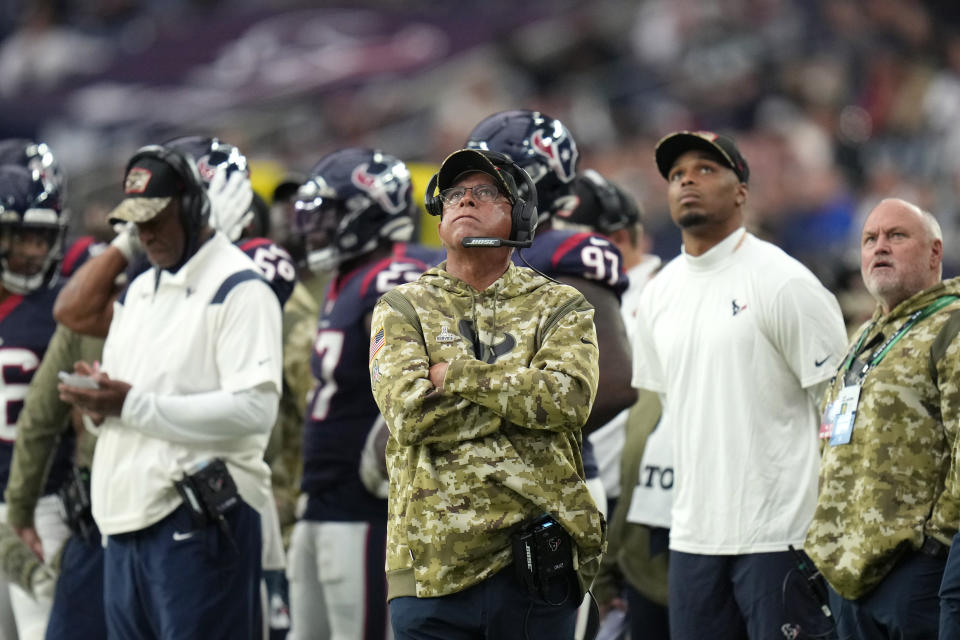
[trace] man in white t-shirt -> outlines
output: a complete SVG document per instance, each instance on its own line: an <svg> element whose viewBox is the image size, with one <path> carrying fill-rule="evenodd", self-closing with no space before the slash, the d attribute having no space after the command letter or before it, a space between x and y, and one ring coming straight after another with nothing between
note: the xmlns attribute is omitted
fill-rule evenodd
<svg viewBox="0 0 960 640"><path fill-rule="evenodd" d="M59 386L62 399L81 408L100 428L92 469L91 490L93 515L106 540L104 559L104 597L109 637L142 638L257 637L260 633L261 522L258 512L270 498L270 471L262 457L276 416L281 384L281 310L277 299L251 259L208 225L209 207L205 189L192 158L169 147L150 146L139 150L128 163L122 203L111 213L111 219L136 223L139 239L153 268L137 276L115 301L101 367L79 362L75 371L95 381L93 390L74 378Z"/></svg>
<svg viewBox="0 0 960 640"><path fill-rule="evenodd" d="M634 386L661 393L674 442L675 478L670 540L669 605L672 640L704 637L766 639L830 628L799 575L789 545L801 547L816 501L818 462L818 400L845 349L846 336L838 302L805 267L774 246L748 233L743 226L750 169L731 138L708 132L678 132L663 138L656 148L657 166L668 182L668 199L671 216L682 232L683 253L665 266L643 291L634 336Z"/></svg>

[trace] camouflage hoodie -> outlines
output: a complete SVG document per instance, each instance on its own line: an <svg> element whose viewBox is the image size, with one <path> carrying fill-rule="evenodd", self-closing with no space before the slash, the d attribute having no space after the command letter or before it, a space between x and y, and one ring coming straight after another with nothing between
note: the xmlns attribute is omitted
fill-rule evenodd
<svg viewBox="0 0 960 640"><path fill-rule="evenodd" d="M946 323L960 320L960 299L915 324L864 379L850 444L823 447L818 504L806 538L805 550L838 594L850 600L859 598L877 586L906 553L921 548L925 534L949 545L960 521L956 477L950 472L960 413L960 339L933 346ZM853 345L868 327L864 360L907 321L910 315L948 294L960 295L960 280L952 279L919 293L900 303L884 318L878 308L871 321L855 333ZM825 395L825 405L833 401L843 387L842 375L837 375Z"/></svg>
<svg viewBox="0 0 960 640"><path fill-rule="evenodd" d="M422 330L381 298L373 313L370 367L373 393L391 431L386 453L390 480L387 555L388 599L400 596L435 597L457 592L485 580L511 563L510 536L521 524L548 512L570 533L576 545L575 559L582 582L595 574L604 542L602 519L584 483L581 455L581 429L592 408L598 382L598 350L592 308L574 288L552 283L528 269L511 265L501 278L482 292L446 273L444 263L397 289L414 305ZM442 393L436 392L427 375L431 363L449 362Z"/></svg>

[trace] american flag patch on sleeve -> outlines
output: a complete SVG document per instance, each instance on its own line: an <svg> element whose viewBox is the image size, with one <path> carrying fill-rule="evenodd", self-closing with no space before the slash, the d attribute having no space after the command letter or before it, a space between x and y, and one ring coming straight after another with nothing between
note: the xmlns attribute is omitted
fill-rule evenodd
<svg viewBox="0 0 960 640"><path fill-rule="evenodd" d="M372 336L369 354L369 361L373 361L379 351L385 345L384 328L382 325Z"/></svg>

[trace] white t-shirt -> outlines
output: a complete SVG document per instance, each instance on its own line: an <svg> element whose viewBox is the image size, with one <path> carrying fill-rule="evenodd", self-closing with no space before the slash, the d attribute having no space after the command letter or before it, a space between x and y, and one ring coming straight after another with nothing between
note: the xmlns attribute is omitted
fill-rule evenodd
<svg viewBox="0 0 960 640"><path fill-rule="evenodd" d="M642 262L632 267L626 274L629 283L628 287L621 297L621 314L628 338L632 345L641 295L646 285L653 277L661 265L661 260L658 256L650 254L645 256Z"/></svg>
<svg viewBox="0 0 960 640"><path fill-rule="evenodd" d="M787 544L801 545L815 506L818 468L818 406L810 389L834 374L847 342L838 302L805 267L779 249L740 228L702 256L679 255L648 284L642 296L635 342L633 385L665 394L674 446L675 476L670 548L683 552L715 555L785 551Z"/></svg>
<svg viewBox="0 0 960 640"><path fill-rule="evenodd" d="M182 398L213 391L239 392L259 387L280 393L282 361L281 313L277 298L260 276L255 264L220 233L215 233L177 273L160 272L159 282L154 268L138 276L115 303L113 318L104 348L102 369L112 378L132 384L132 390ZM104 535L140 530L162 519L182 503L173 483L200 462L215 457L224 458L243 499L257 510L264 508L270 492L270 471L263 459L271 425L254 434L197 443L174 442L149 435L124 423L118 416L104 420L93 458L91 485L93 515Z"/></svg>

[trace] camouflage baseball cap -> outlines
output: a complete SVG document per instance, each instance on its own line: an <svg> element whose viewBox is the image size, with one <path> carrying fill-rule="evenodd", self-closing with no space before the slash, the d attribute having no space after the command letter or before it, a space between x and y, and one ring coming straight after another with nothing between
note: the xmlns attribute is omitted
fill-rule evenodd
<svg viewBox="0 0 960 640"><path fill-rule="evenodd" d="M183 192L184 186L180 176L171 165L157 158L149 157L141 157L127 172L124 183L125 198L108 216L111 223L126 221L137 223L147 222L153 218L169 204L172 198L178 196Z"/></svg>
<svg viewBox="0 0 960 640"><path fill-rule="evenodd" d="M750 172L748 164L741 154L733 139L727 136L707 131L681 131L667 135L657 143L655 152L656 164L662 176L667 179L670 170L678 157L687 151L700 149L718 155L722 162L732 170L738 177L741 183L748 183Z"/></svg>
<svg viewBox="0 0 960 640"><path fill-rule="evenodd" d="M509 159L501 154L486 151L469 149L461 149L449 155L442 163L437 178L437 188L441 192L455 184L463 175L473 172L481 172L491 176L503 194L507 196L511 201L515 201L518 195L515 181L511 177L504 174L498 166L494 163L494 159L509 162Z"/></svg>

